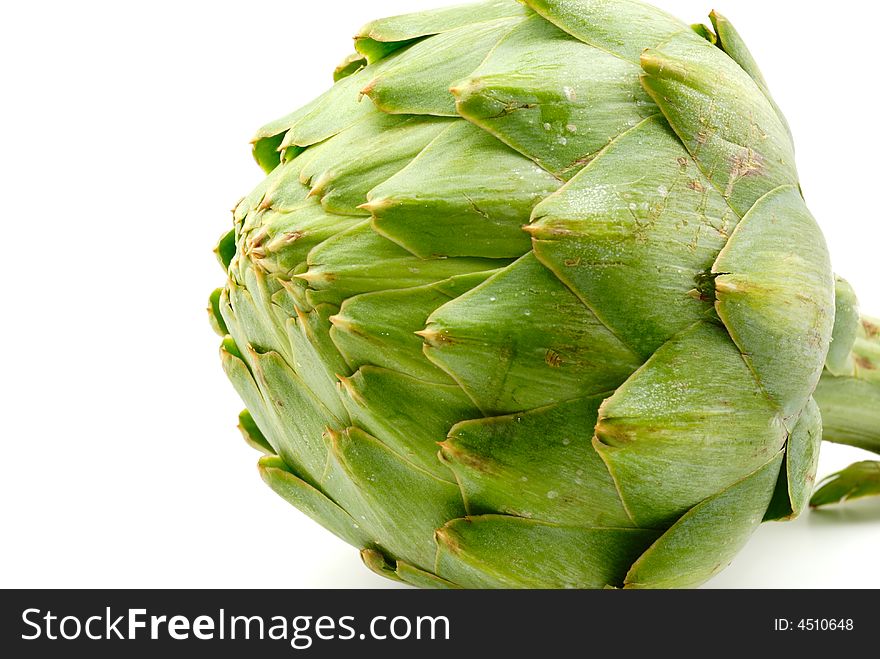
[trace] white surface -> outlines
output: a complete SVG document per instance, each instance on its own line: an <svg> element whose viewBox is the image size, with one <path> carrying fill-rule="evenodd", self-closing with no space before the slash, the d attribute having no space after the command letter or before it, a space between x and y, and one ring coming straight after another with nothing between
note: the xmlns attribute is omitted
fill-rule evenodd
<svg viewBox="0 0 880 659"><path fill-rule="evenodd" d="M444 4L442 0L183 2L33 2L5 4L0 129L5 284L0 339L4 347L0 473L0 586L191 587L390 586L361 566L356 553L272 494L255 474L256 455L241 441L234 427L241 404L220 371L215 340L203 311L207 296L224 278L211 253L215 238L229 226L231 205L262 178L247 147L252 130L310 100L327 86L332 67L351 49L349 36L369 18ZM837 269L859 289L865 309L880 313L878 273L877 155L875 43L861 27L880 23L878 4L841 0L831 5L777 0L727 0L721 7L748 39L796 133L802 182L812 209L828 235ZM880 587L880 500L843 511L763 527L730 569L712 582L717 587ZM711 0L666 0L659 3L690 22L704 19ZM862 456L858 452L827 446L820 471L823 475Z"/></svg>

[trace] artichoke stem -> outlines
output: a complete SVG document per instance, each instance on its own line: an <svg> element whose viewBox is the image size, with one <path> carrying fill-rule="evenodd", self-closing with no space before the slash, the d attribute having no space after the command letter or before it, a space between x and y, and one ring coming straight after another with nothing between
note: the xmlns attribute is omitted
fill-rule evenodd
<svg viewBox="0 0 880 659"><path fill-rule="evenodd" d="M824 430L823 436L826 441L853 446L880 454L880 321L863 318L850 360L851 374L835 376L826 371L816 392L815 397L822 411Z"/></svg>

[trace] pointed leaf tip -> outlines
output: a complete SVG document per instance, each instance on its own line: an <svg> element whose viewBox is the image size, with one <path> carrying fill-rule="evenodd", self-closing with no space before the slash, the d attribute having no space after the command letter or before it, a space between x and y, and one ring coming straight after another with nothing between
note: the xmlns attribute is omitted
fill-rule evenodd
<svg viewBox="0 0 880 659"><path fill-rule="evenodd" d="M687 84L693 77L685 60L676 58L672 58L657 50L651 48L644 50L640 58L640 63L643 70L647 75L674 80Z"/></svg>

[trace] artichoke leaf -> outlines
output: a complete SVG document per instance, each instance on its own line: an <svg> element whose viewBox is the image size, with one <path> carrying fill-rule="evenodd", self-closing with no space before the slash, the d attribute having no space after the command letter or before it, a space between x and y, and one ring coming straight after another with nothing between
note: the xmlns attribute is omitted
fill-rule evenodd
<svg viewBox="0 0 880 659"><path fill-rule="evenodd" d="M381 111L393 114L416 114L457 117L455 100L449 92L450 82L466 76L478 66L502 38L521 22L522 18L504 18L470 25L446 32L414 44L396 59L393 65L382 70L361 90Z"/></svg>
<svg viewBox="0 0 880 659"><path fill-rule="evenodd" d="M310 112L315 106L321 97L318 97L304 106L261 127L251 140L254 159L267 174L271 174L281 163L282 158L281 153L284 149L282 146L287 132Z"/></svg>
<svg viewBox="0 0 880 659"><path fill-rule="evenodd" d="M689 31L686 36L682 35L641 54L642 84L701 168L739 216L743 216L766 194L782 186L797 186L798 180L792 144L786 126L758 86L740 66L719 49ZM748 112L742 111L744 99L748 99Z"/></svg>
<svg viewBox="0 0 880 659"><path fill-rule="evenodd" d="M272 443L280 457L296 468L300 477L310 483L318 483L327 466L327 447L322 437L328 427L335 428L343 427L345 420L335 417L305 385L302 380L278 354L273 352L261 354L251 350L250 360L253 365L253 374L268 411L276 420L275 427L280 430Z"/></svg>
<svg viewBox="0 0 880 659"><path fill-rule="evenodd" d="M486 515L452 520L436 532L438 546L435 572L441 577L467 588L604 588L608 586L621 586L631 565L660 535L657 531L641 529L587 528L549 524L541 521L498 515Z"/></svg>
<svg viewBox="0 0 880 659"><path fill-rule="evenodd" d="M709 16L717 35L717 45L723 50L748 73L762 91L775 110L791 139L791 131L788 123L783 113L773 98L766 80L757 62L740 34L729 20L714 10Z"/></svg>
<svg viewBox="0 0 880 659"><path fill-rule="evenodd" d="M376 549L366 549L361 551L361 557L365 565L374 572L389 579L420 588L439 589L455 589L459 587L431 573L414 567L404 561L391 561Z"/></svg>
<svg viewBox="0 0 880 659"><path fill-rule="evenodd" d="M546 406L558 401L591 396L612 390L624 381L641 364L641 360L616 338L583 303L530 253L467 293L441 307L431 315L421 336L425 339L425 355L457 381L486 415L501 415Z"/></svg>
<svg viewBox="0 0 880 659"><path fill-rule="evenodd" d="M283 460L275 455L261 458L258 465L261 477L267 485L281 497L346 542L357 547L365 547L371 540L358 523L349 514L316 488L299 478Z"/></svg>
<svg viewBox="0 0 880 659"><path fill-rule="evenodd" d="M506 416L465 421L451 428L448 439L441 445L441 456L459 481L469 515L500 513L564 525L626 528L633 525L622 504L614 482L591 442L599 408L605 396L575 400L528 412Z"/></svg>
<svg viewBox="0 0 880 659"><path fill-rule="evenodd" d="M764 520L785 521L797 518L807 507L815 484L822 437L822 418L820 410L814 399L810 399L789 437L786 447L785 460L774 495Z"/></svg>
<svg viewBox="0 0 880 659"><path fill-rule="evenodd" d="M285 326L288 317L283 308L274 303L274 295L283 289L277 278L272 276L261 268L249 264L242 269L241 275L245 287L241 290L246 290L251 303L249 323L259 324L262 328L265 336L269 342L255 346L258 352L275 352L282 356L288 364L293 362L293 354ZM235 297L229 297L233 308L238 312ZM245 330L251 329L246 325Z"/></svg>
<svg viewBox="0 0 880 659"><path fill-rule="evenodd" d="M639 84L638 70L634 65L580 42L536 16L525 21L500 42L478 68L452 85L459 114L560 178L570 178L612 139L658 111Z"/></svg>
<svg viewBox="0 0 880 659"><path fill-rule="evenodd" d="M237 392L247 406L248 410L269 446L272 454L284 456L283 460L303 478L309 481L313 486L317 486L317 480L309 475L303 462L299 459L297 450L289 451L286 442L288 431L265 399L241 353L232 340L224 341L220 354L224 371Z"/></svg>
<svg viewBox="0 0 880 659"><path fill-rule="evenodd" d="M531 161L480 129L466 122L459 121L451 124L410 163L397 174L370 191L365 209L371 212L375 230L420 257L461 256L498 258L518 258L530 250L530 241L523 228L529 221L532 209L542 199L560 187L561 182Z"/></svg>
<svg viewBox="0 0 880 659"><path fill-rule="evenodd" d="M361 207L366 200L369 191L401 170L452 122L448 118L390 115L374 110L361 121L332 138L312 148L300 157L301 161L300 179L308 187L310 196L318 198L326 211L343 215L368 216L369 212Z"/></svg>
<svg viewBox="0 0 880 659"><path fill-rule="evenodd" d="M526 16L529 12L522 5L508 0L491 0L478 3L472 3L391 17L375 20L362 27L355 37L356 49L372 63L377 61L392 52L419 39L490 21Z"/></svg>
<svg viewBox="0 0 880 659"><path fill-rule="evenodd" d="M491 275L491 271L459 276L426 286L361 294L346 300L337 314L331 317L330 336L353 371L365 365L385 367L424 381L450 384L454 381L443 371L427 359L423 351L423 342L417 334L424 328L428 318L433 311L483 282Z"/></svg>
<svg viewBox="0 0 880 659"><path fill-rule="evenodd" d="M388 369L364 366L351 377L342 380L343 400L354 424L371 434L396 453L439 479L456 483L452 473L438 458L439 443L444 440L450 427L463 420L479 416L479 412L468 397L455 384L440 384L421 381Z"/></svg>
<svg viewBox="0 0 880 659"><path fill-rule="evenodd" d="M209 320L212 328L219 336L224 337L230 333L222 316L220 305L224 289L217 289L210 295L208 310Z"/></svg>
<svg viewBox="0 0 880 659"><path fill-rule="evenodd" d="M547 20L574 37L585 43L637 65L642 52L647 48L656 46L687 30L687 26L676 18L659 9L638 0L524 0L525 4Z"/></svg>
<svg viewBox="0 0 880 659"><path fill-rule="evenodd" d="M252 346L261 352L273 351L281 354L288 358L292 358L290 344L283 329L283 324L279 326L270 315L271 311L260 305L270 297L266 294L264 276L259 274L248 277L257 293L253 296L249 287L240 286L231 281L227 283L224 295L221 295L220 304L221 315L231 335L239 346ZM251 273L253 268L248 268L247 272ZM247 353L244 358L248 360Z"/></svg>
<svg viewBox="0 0 880 659"><path fill-rule="evenodd" d="M351 371L344 359L329 336L330 319L339 309L328 305L321 305L308 312L297 310L296 317L287 320L287 332L294 354L293 369L309 389L337 419L347 421L348 415L340 397L337 387L339 377L350 375Z"/></svg>
<svg viewBox="0 0 880 659"><path fill-rule="evenodd" d="M449 520L463 516L464 510L458 486L438 479L397 454L376 438L358 428L351 427L339 432L330 429L324 436L330 450L330 458L321 482L322 488L368 532L373 545L394 560L402 560L425 571L432 568L436 550L432 532Z"/></svg>
<svg viewBox="0 0 880 659"><path fill-rule="evenodd" d="M713 300L700 286L739 220L698 167L662 118L656 115L615 140L583 170L556 193L537 205L528 231L533 237L535 254L598 315L610 329L645 360L672 337L704 317Z"/></svg>
<svg viewBox="0 0 880 659"><path fill-rule="evenodd" d="M345 58L335 69L333 75L333 79L334 83L350 76L357 72L367 65L367 59L359 53L352 53Z"/></svg>
<svg viewBox="0 0 880 659"><path fill-rule="evenodd" d="M605 402L600 409L594 445L608 466L627 509L639 527L666 528L696 505L753 472L784 448L788 434L775 406L767 398L725 330L712 323L700 322L671 340ZM774 488L770 485L768 499Z"/></svg>
<svg viewBox="0 0 880 659"><path fill-rule="evenodd" d="M761 199L740 222L713 267L718 313L769 397L779 406L785 419L796 417L808 402L821 376L830 345L834 322L834 283L827 246L818 225L808 210L797 187L787 186L778 189Z"/></svg>
<svg viewBox="0 0 880 659"><path fill-rule="evenodd" d="M308 258L309 270L295 277L307 281L311 289L309 299L314 306L323 303L339 305L347 298L364 293L422 286L445 280L456 276L497 269L507 264L503 260L473 258L442 258L420 259L391 241L374 233L368 220L330 239L313 249Z"/></svg>
<svg viewBox="0 0 880 659"><path fill-rule="evenodd" d="M248 211L243 227L243 232L247 233L259 229L263 223L263 211L272 210L283 213L289 213L306 206L314 204L314 200L309 199L309 188L300 181L301 176L302 160L297 159L280 166L267 177L265 184L261 188L261 194L258 199L252 196L246 200Z"/></svg>
<svg viewBox="0 0 880 659"><path fill-rule="evenodd" d="M397 575L395 562L390 560L380 551L374 548L367 548L360 551L361 558L365 566L375 573L388 579L402 583L406 583Z"/></svg>
<svg viewBox="0 0 880 659"><path fill-rule="evenodd" d="M726 567L745 544L761 522L768 505L782 464L783 456L781 452L758 470L695 506L679 520L642 556L635 562L626 577L626 589L659 589L695 587L703 583Z"/></svg>
<svg viewBox="0 0 880 659"><path fill-rule="evenodd" d="M854 356L852 350L861 328L858 300L854 290L850 284L844 279L837 276L835 286L835 317L832 341L826 361L826 368L832 376L854 376L856 371Z"/></svg>
<svg viewBox="0 0 880 659"><path fill-rule="evenodd" d="M299 110L260 129L254 139L255 150L267 151L267 147L261 145L262 140L271 140L270 144L277 142L277 135L284 135L276 150L280 153L292 147L305 148L319 143L334 136L361 120L374 110L373 104L363 98L361 91L367 83L396 60L400 53L393 53L388 58L363 68L349 76L341 79L323 94Z"/></svg>
<svg viewBox="0 0 880 659"><path fill-rule="evenodd" d="M868 497L880 496L880 462L874 461L864 461L852 465L846 469L828 477L821 482L810 503L811 507L817 508Z"/></svg>
<svg viewBox="0 0 880 659"><path fill-rule="evenodd" d="M461 588L459 586L436 575L430 572L418 569L402 561L397 561L395 573L403 582L415 587L422 588L449 590Z"/></svg>
<svg viewBox="0 0 880 659"><path fill-rule="evenodd" d="M289 279L300 266L306 263L310 251L327 240L358 224L362 219L355 217L343 217L329 213L323 208L317 199L310 199L303 202L299 207L288 212L280 212L269 210L262 213L260 229L252 234L246 249L251 261L260 268L283 279Z"/></svg>
<svg viewBox="0 0 880 659"><path fill-rule="evenodd" d="M233 229L223 235L220 239L215 249L215 254L224 271L228 271L233 260L236 254L236 237L235 230Z"/></svg>
<svg viewBox="0 0 880 659"><path fill-rule="evenodd" d="M266 455L275 455L275 451L259 427L249 410L243 410L240 414L238 428L243 438L248 445Z"/></svg>

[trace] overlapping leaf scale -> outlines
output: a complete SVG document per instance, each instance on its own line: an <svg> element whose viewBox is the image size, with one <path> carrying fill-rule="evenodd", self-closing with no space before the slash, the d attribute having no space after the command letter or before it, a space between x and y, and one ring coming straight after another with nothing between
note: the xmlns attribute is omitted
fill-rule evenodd
<svg viewBox="0 0 880 659"><path fill-rule="evenodd" d="M643 529L588 528L560 525L510 516L485 515L452 520L436 532L438 548L435 571L439 576L467 588L569 588L578 589L622 586L627 572L634 561L657 539L659 532Z"/></svg>
<svg viewBox="0 0 880 659"><path fill-rule="evenodd" d="M258 131L253 140L255 158L264 170L271 172L282 162L282 154L290 150L285 159L294 157L306 148L330 138L361 120L373 110L372 104L363 102L361 91L373 78L397 59L401 53L395 53L336 82L331 88L305 106L284 117L269 123Z"/></svg>
<svg viewBox="0 0 880 659"><path fill-rule="evenodd" d="M445 480L422 469L361 429L348 426L347 412L340 418L328 409L278 353L247 350L247 362L230 338L222 354L226 371L256 421L256 426L276 455L261 461L261 470L267 483L282 496L341 537L362 547L377 547L390 557L398 557L424 569L432 567L435 551L432 532L450 519L464 515L460 492L447 473ZM351 391L365 391L361 374L352 379ZM419 445L408 435L406 441L414 457L418 458ZM419 492L422 496L401 498L400 492ZM435 472L442 474L445 469L435 458Z"/></svg>
<svg viewBox="0 0 880 659"><path fill-rule="evenodd" d="M365 118L333 138L311 148L298 157L301 182L307 186L309 196L319 198L323 208L329 212L343 215L368 216L369 212L359 207L366 202L368 192L403 168L448 126L453 120L431 117L387 114L374 109Z"/></svg>
<svg viewBox="0 0 880 659"><path fill-rule="evenodd" d="M797 416L807 403L819 382L831 342L834 320L834 281L827 247L821 231L806 206L798 187L784 186L773 191L759 200L745 216L720 254L714 267L718 312L766 392L780 408L793 427Z"/></svg>
<svg viewBox="0 0 880 659"><path fill-rule="evenodd" d="M339 309L329 305L321 305L307 312L297 309L286 325L293 354L291 365L296 373L302 378L303 382L337 418L344 419L347 415L338 391L338 378L350 375L352 371L330 336L331 318Z"/></svg>
<svg viewBox="0 0 880 659"><path fill-rule="evenodd" d="M276 452L307 481L315 485L322 468L321 450L315 448L314 439L320 435L325 425L348 423L348 415L326 373L319 365L342 361L336 350L336 361L321 341L310 341L296 329L295 321L273 301L269 300L268 289L278 285L276 280L267 278L258 268L246 267L243 278L247 283L247 288L230 281L218 300L218 309L229 335L224 344L223 361L228 374L252 415L256 425ZM299 423L285 426L285 417L300 405L304 411ZM305 323L307 328L314 321Z"/></svg>
<svg viewBox="0 0 880 659"><path fill-rule="evenodd" d="M444 589L456 589L460 587L432 573L415 567L403 561L391 559L380 551L372 548L366 548L361 551L361 559L368 568L383 577L419 588Z"/></svg>
<svg viewBox="0 0 880 659"><path fill-rule="evenodd" d="M292 359L292 351L285 329L286 318L284 312L271 301L272 289L276 289L277 283L260 270L247 265L240 273L242 284L230 281L220 301L220 311L229 332L239 346L245 349L249 346L261 352L275 352L288 359Z"/></svg>
<svg viewBox="0 0 880 659"><path fill-rule="evenodd" d="M309 301L314 305L325 303L339 305L348 298L370 292L416 287L438 282L457 276L496 269L507 262L496 259L474 258L437 258L421 259L373 231L368 220L325 241L310 252L308 259L308 271L296 277L308 282L310 289Z"/></svg>
<svg viewBox="0 0 880 659"><path fill-rule="evenodd" d="M333 79L334 83L338 82L358 72L368 64L366 57L360 53L356 52L348 55L338 64L333 73Z"/></svg>
<svg viewBox="0 0 880 659"><path fill-rule="evenodd" d="M857 372L857 366L854 358L853 347L864 328L861 320L857 295L851 285L845 280L838 277L835 282L835 322L833 332L833 338L826 361L826 368L830 374L836 377L854 377Z"/></svg>
<svg viewBox="0 0 880 659"><path fill-rule="evenodd" d="M274 456L275 452L268 440L259 428L258 424L249 411L246 409L240 412L238 428L243 438L248 445L267 456Z"/></svg>
<svg viewBox="0 0 880 659"><path fill-rule="evenodd" d="M458 488L453 484L436 478L402 459L375 438L357 428L349 427L340 431L327 430L321 438L327 450L327 462L318 487L312 486L300 477L287 461L273 456L263 458L260 463L263 478L278 494L345 540L359 547L376 549L384 556L409 563L412 571L432 570L436 549L433 539L433 531L448 520L464 515ZM401 492L419 492L420 496L401 496Z"/></svg>
<svg viewBox="0 0 880 659"><path fill-rule="evenodd" d="M659 9L639 0L523 0L525 4L545 19L579 40L638 66L640 57L645 48L658 46L678 34L691 31L684 23Z"/></svg>
<svg viewBox="0 0 880 659"><path fill-rule="evenodd" d="M255 188L236 205L233 211L233 227L236 231L236 238L239 238L238 234L245 229L246 222L250 228L253 228L254 222L251 216L261 205L269 188L275 184L278 180L284 177L290 176L291 169L275 167Z"/></svg>
<svg viewBox="0 0 880 659"><path fill-rule="evenodd" d="M776 407L767 397L725 329L713 323L701 321L668 342L601 406L596 431L595 447L606 463L619 488L625 506L639 526L662 528L669 526L693 507L756 470L784 448L788 434Z"/></svg>
<svg viewBox="0 0 880 659"><path fill-rule="evenodd" d="M369 97L380 110L393 114L421 114L454 117L458 116L454 98L449 92L450 82L467 75L476 68L506 35L524 20L520 16L487 21L469 25L440 34L415 44L374 75L361 91Z"/></svg>
<svg viewBox="0 0 880 659"><path fill-rule="evenodd" d="M490 0L482 2L473 3L384 18L372 21L360 29L355 37L355 48L372 63L386 56L387 54L419 39L490 21L527 16L529 12L522 4L508 0Z"/></svg>
<svg viewBox="0 0 880 659"><path fill-rule="evenodd" d="M360 222L362 218L336 215L325 210L317 197L310 194L310 188L301 182L303 160L298 159L278 166L254 193L241 202L236 209L237 225L237 250L240 260L245 259L257 269L275 277L283 286L305 265L308 253L318 244ZM238 270L251 267L239 262L240 268L230 267L230 275L241 281Z"/></svg>
<svg viewBox="0 0 880 659"><path fill-rule="evenodd" d="M300 478L314 487L318 487L326 468L327 451L321 436L329 426L345 427L343 420L335 418L308 389L277 352L259 353L252 349L246 350L247 360L233 343L221 350L222 361L227 374L246 404L257 425L275 452Z"/></svg>
<svg viewBox="0 0 880 659"><path fill-rule="evenodd" d="M591 444L599 408L606 395L592 398L578 399L523 413L468 421L455 425L442 445L441 455L460 483L470 515L498 513L570 526L623 528L634 526L622 504L615 485L606 467Z"/></svg>
<svg viewBox="0 0 880 659"><path fill-rule="evenodd" d="M420 257L447 256L473 256L495 258L514 258L524 255L531 247L528 235L523 230L535 205L562 184L559 180L491 135L466 122L459 121L450 125L405 168L370 191L365 208L372 212L374 229Z"/></svg>
<svg viewBox="0 0 880 659"><path fill-rule="evenodd" d="M362 366L373 365L392 369L416 379L443 384L454 384L453 380L426 357L423 351L423 340L416 334L424 329L428 318L433 311L485 281L495 271L487 271L455 277L425 286L379 291L355 296L347 299L331 319L330 337L344 357L351 370L356 370Z"/></svg>
<svg viewBox="0 0 880 659"><path fill-rule="evenodd" d="M340 432L330 431L325 434L330 456L321 484L324 491L371 535L372 545L382 548L392 559L399 559L424 570L432 570L436 551L433 532L449 520L465 515L458 486L445 480L439 479L398 455L382 442L357 427L349 427Z"/></svg>
<svg viewBox="0 0 880 659"><path fill-rule="evenodd" d="M318 489L303 481L284 460L276 456L268 456L260 459L259 466L261 476L268 486L280 496L339 537L354 546L363 547L373 542L368 530L363 528L349 513L334 502Z"/></svg>
<svg viewBox="0 0 880 659"><path fill-rule="evenodd" d="M439 443L445 439L451 427L462 420L481 416L473 403L457 385L426 382L399 373L394 370L372 366L363 366L350 378L345 378L342 383L343 399L354 424L381 439L390 448L411 462L440 479L455 482L451 471L438 460Z"/></svg>
<svg viewBox="0 0 880 659"><path fill-rule="evenodd" d="M245 361L245 357L231 337L227 337L222 343L220 351L221 363L226 374L238 394L247 407L248 413L265 439L270 448L270 453L276 455L281 452L283 446L278 436L284 432L278 425L277 419L271 414L255 381L250 368ZM291 465L299 462L291 457Z"/></svg>
<svg viewBox="0 0 880 659"><path fill-rule="evenodd" d="M590 307L621 340L646 359L673 336L707 315L711 308L711 270L720 250L724 247L739 219L703 174L662 117L653 117L621 136L566 185L536 207L528 232L533 236L535 254Z"/></svg>
<svg viewBox="0 0 880 659"><path fill-rule="evenodd" d="M278 353L261 353L249 348L246 359L229 338L221 355L227 373L251 412L257 428L275 454L261 461L261 471L266 482L282 496L341 537L362 547L378 547L389 556L399 557L425 569L433 565L435 549L432 532L450 519L464 515L460 492L447 473L445 480L423 470L362 430L348 426L348 414L341 418L331 412ZM361 375L352 379L351 390L367 392ZM426 496L401 498L400 491L420 492ZM446 470L436 459L436 466ZM417 453L418 443L411 446Z"/></svg>
<svg viewBox="0 0 880 659"><path fill-rule="evenodd" d="M460 384L486 415L499 415L538 408L561 401L585 397L612 390L624 381L642 361L612 334L581 301L530 253L474 289L441 307L430 316L424 333L426 356Z"/></svg>
<svg viewBox="0 0 880 659"><path fill-rule="evenodd" d="M358 224L360 218L340 216L328 213L316 198L306 198L296 205L280 210L269 208L261 212L260 228L246 236L243 249L252 262L266 272L276 275L288 281L307 260L308 255L313 248L343 231Z"/></svg>
<svg viewBox="0 0 880 659"><path fill-rule="evenodd" d="M773 98L766 80L757 62L739 32L728 19L717 12L713 11L710 15L711 20L717 40L717 45L748 73L765 95L779 117L791 138L791 131L783 113Z"/></svg>
<svg viewBox="0 0 880 659"><path fill-rule="evenodd" d="M539 16L534 16L513 29L477 68L455 83L451 90L456 97L458 113L559 177L570 178L613 138L657 111L639 83L637 66L579 41L550 24Z"/></svg>
<svg viewBox="0 0 880 659"><path fill-rule="evenodd" d="M700 585L725 568L742 548L761 523L771 498L774 482L778 477L784 453L780 452L755 471L697 504L679 519L634 563L626 576L625 587L631 589L653 589L692 588Z"/></svg>
<svg viewBox="0 0 880 659"><path fill-rule="evenodd" d="M681 35L642 53L641 62L644 73L642 83L686 147L711 181L740 216L745 215L760 198L778 187L798 183L792 144L785 125L757 83L734 61L718 48L692 34Z"/></svg>
<svg viewBox="0 0 880 659"><path fill-rule="evenodd" d="M798 420L787 441L785 459L773 498L765 515L765 520L786 520L796 518L806 509L815 485L821 444L823 440L823 424L821 412L815 400L811 398Z"/></svg>

